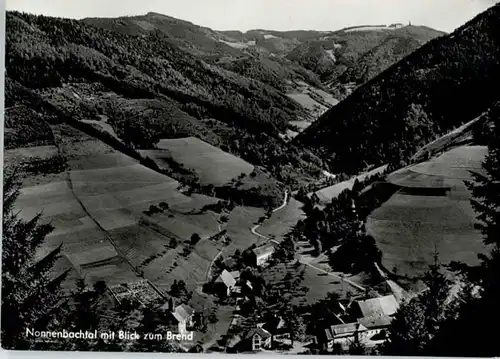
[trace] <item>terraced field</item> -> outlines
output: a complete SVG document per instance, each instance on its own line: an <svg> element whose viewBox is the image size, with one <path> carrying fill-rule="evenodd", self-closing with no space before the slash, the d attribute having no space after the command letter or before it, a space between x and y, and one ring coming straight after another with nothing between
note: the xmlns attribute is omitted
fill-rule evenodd
<svg viewBox="0 0 500 359"><path fill-rule="evenodd" d="M141 165L138 161L119 152L99 141L66 125L60 125L53 128L57 146L11 150L5 157L11 163L31 160L39 157L62 156L68 165L66 171L58 174L32 176L24 184L16 205L23 218L29 219L43 211L43 221L51 221L55 229L47 238L40 251L40 257L62 243L64 255L57 267L57 271L72 269L72 280L83 276L89 283L104 280L110 285L133 281L141 274L161 289L168 290L174 279L185 281L189 290L196 290L205 280L212 259L223 249L231 254L237 249L244 250L259 239L252 235L249 229L264 213L263 209L247 207L237 207L229 215L228 221L224 226L231 241L228 247L221 240L215 241L209 238L222 229L218 223L220 215L210 211L200 211L205 205L217 202L217 198L195 194L188 196L179 191L179 182ZM254 168L247 163L195 139L171 140L168 145L179 161L187 159L186 167L197 165L196 170L206 174L205 180L220 184ZM182 253L194 232L202 238L189 253ZM158 207L161 202L167 203L169 208L153 214L147 212L152 205ZM179 156L184 151L197 155ZM208 168L215 163L219 163L219 168ZM172 248L172 239L177 242ZM200 161L202 151L205 157Z"/></svg>
<svg viewBox="0 0 500 359"><path fill-rule="evenodd" d="M105 280L111 285L136 279L139 266L148 263L143 270L146 276L171 267L176 251L169 249L174 254L168 255L167 248L171 238L178 238L180 244L194 233L207 237L217 233L216 214L211 212L195 215L182 214L172 215L162 214L149 220L158 226L151 226L144 219L144 211L162 201L168 203L173 213L178 208L188 213L216 200L205 196L186 196L177 190L178 182L143 166L135 160L80 132L64 125L53 128L58 147L48 146L12 150L6 156L6 161L12 164L61 154L66 160L68 167L67 171L59 174L31 176L24 184L16 205L22 218L29 219L42 211L44 221L51 221L55 229L47 238L38 255L42 256L62 243L64 256L57 267L62 271L72 267L78 274L90 282ZM212 258L206 258L202 270L203 272ZM186 264L186 273L197 273ZM205 256L212 254L208 249Z"/></svg>
<svg viewBox="0 0 500 359"><path fill-rule="evenodd" d="M252 172L255 167L245 161L205 142L193 137L176 139L165 139L160 141L156 150L142 150L141 154L155 160L160 167L165 164L165 156L170 154L177 163L182 163L184 167L193 170L199 178L201 184L218 186L226 184L243 173L248 174Z"/></svg>
<svg viewBox="0 0 500 359"><path fill-rule="evenodd" d="M108 278L85 272L84 267L92 266L96 263L106 263L109 278L134 277L134 275L119 257L117 252L110 242L106 240L106 235L85 211L73 194L66 180L66 173L56 175L46 176L36 176L38 181L29 180L21 190L20 195L15 205L20 212L20 217L29 220L38 213L42 212L43 221L50 221L55 228L53 232L47 236L45 243L38 251L37 256L41 257L63 243L63 256L56 267L56 271L60 273L68 269L72 269L71 281L87 273L87 277L91 282ZM37 181L39 185L26 185ZM71 283L66 283L67 288L72 287ZM36 153L35 148L30 149Z"/></svg>
<svg viewBox="0 0 500 359"><path fill-rule="evenodd" d="M463 181L473 180L469 171L481 171L481 162L485 155L487 148L479 146L462 146L449 151L429 161L405 168L389 175L388 181L400 187L400 190L385 203L371 214L367 222L367 230L376 240L383 253L383 264L387 269L395 271L399 274L412 277L421 275L433 260L433 254L437 251L441 262L460 261L470 264L477 264L477 254L485 251L480 234L474 229L475 215L470 203L470 194Z"/></svg>

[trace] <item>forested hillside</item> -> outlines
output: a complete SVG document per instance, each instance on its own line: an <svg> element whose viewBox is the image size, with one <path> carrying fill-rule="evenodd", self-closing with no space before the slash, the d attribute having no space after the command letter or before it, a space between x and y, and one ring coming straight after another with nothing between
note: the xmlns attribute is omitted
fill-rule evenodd
<svg viewBox="0 0 500 359"><path fill-rule="evenodd" d="M436 30L422 26L404 26L400 24L394 24L390 26L361 26L339 30L305 42L291 51L286 57L291 60L316 73L327 87L340 99L345 98L353 89L363 84L427 42L445 34Z"/></svg>
<svg viewBox="0 0 500 359"><path fill-rule="evenodd" d="M98 27L128 35L147 37L151 32L158 31L165 35L165 40L194 56L212 65L216 65L241 75L270 85L281 91L287 91L287 82L293 80L302 80L320 86L319 79L315 73L280 56L271 58L270 54L285 54L304 40L314 36L319 36L317 32L304 32L307 36L300 32L278 33L271 38L267 38L269 32L254 30L244 34L236 31L217 31L164 15L151 12L145 15L114 18L85 18L82 22Z"/></svg>
<svg viewBox="0 0 500 359"><path fill-rule="evenodd" d="M500 24L500 5L495 5L449 35L431 41L369 82L324 115L306 131L296 138L297 142L311 149L329 163L331 169L336 172L356 173L369 166L393 162L405 162L415 150L436 136L474 118L484 112L498 96L494 90L500 79L500 36L496 30Z"/></svg>
<svg viewBox="0 0 500 359"><path fill-rule="evenodd" d="M300 119L305 113L303 108L274 87L206 62L175 45L169 36L160 30L133 35L92 26L80 21L9 12L7 18L6 51L7 55L6 72L7 81L33 91L75 120L92 120L101 121L104 117L122 141L133 148L151 148L161 138L196 136L218 147L242 157L253 164L267 167L278 180L297 182L317 176L320 172L321 161L307 153L300 152L279 138L279 134L285 131L289 121ZM26 111L38 111L37 104L28 102Z"/></svg>
<svg viewBox="0 0 500 359"><path fill-rule="evenodd" d="M246 33L220 32L156 13L113 19L85 19L80 21L8 12L7 17L7 79L17 86L33 91L73 119L81 121L104 121L127 146L134 148L152 148L160 139L194 136L242 158L255 165L265 167L277 180L293 186L317 180L326 166L321 158L281 139L281 135L291 128L290 123L300 121L310 115L307 109L285 95L294 90L295 81L303 81L319 88L325 88L318 78L325 73L343 74L340 82L353 81L360 84L429 38L438 35L434 30L406 27L384 31L339 31L332 33L309 31L275 32L255 29ZM33 133L30 128L44 127L44 119L37 113L37 104L26 104L23 109L8 109L9 116L7 132L7 146L17 146L19 133ZM310 66L292 54L299 54L305 46L306 52L315 49L328 58L326 71ZM331 54L326 53L325 42L334 47ZM31 114L27 118L21 111Z"/></svg>

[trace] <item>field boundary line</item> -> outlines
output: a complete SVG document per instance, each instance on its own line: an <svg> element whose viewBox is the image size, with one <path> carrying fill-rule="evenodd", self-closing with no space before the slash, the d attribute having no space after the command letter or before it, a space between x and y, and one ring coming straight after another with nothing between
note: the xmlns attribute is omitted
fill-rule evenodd
<svg viewBox="0 0 500 359"><path fill-rule="evenodd" d="M67 185L76 201L77 201L84 212L104 235L105 239L112 245L116 252L122 259L126 263L127 263L135 274L143 279L144 277L140 272L130 261L126 256L118 247L107 231L102 226L89 212L81 200L75 192L71 178L71 170L69 167L65 169L66 177L66 181ZM54 139L54 143L57 149L59 154L62 158L66 159L66 156L62 152L59 141L60 139L55 135L53 130L51 126L48 127L52 130L51 131Z"/></svg>
<svg viewBox="0 0 500 359"><path fill-rule="evenodd" d="M344 277L338 275L332 272L327 271L321 268L315 266L310 263L302 263L304 264L319 271L328 275L336 278L341 280L362 291L366 291L366 289L358 284Z"/></svg>

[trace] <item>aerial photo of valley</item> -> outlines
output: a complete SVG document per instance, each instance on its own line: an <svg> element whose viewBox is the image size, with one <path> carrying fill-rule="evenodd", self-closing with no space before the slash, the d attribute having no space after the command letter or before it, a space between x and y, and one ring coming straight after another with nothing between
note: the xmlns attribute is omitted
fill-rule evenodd
<svg viewBox="0 0 500 359"><path fill-rule="evenodd" d="M264 2L260 0L166 1L64 1L7 0L5 31L4 130L1 345L9 350L199 353L232 353L499 357L495 325L500 318L500 126L500 4L490 0L397 1L393 0L308 0Z"/></svg>

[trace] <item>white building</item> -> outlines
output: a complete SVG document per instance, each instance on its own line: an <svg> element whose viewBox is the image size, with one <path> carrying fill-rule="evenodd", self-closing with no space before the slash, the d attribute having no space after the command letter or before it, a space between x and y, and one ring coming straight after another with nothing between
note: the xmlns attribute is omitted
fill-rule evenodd
<svg viewBox="0 0 500 359"><path fill-rule="evenodd" d="M389 327L393 318L386 316L381 317L371 318L370 317L358 319L358 322L366 328L366 339L368 343L379 344L385 341L386 337L386 331Z"/></svg>
<svg viewBox="0 0 500 359"><path fill-rule="evenodd" d="M233 292L235 292L237 288L236 284L240 276L240 274L238 271L234 271L230 272L225 269L224 269L221 274L216 281L216 283L223 283L226 287L228 296Z"/></svg>
<svg viewBox="0 0 500 359"><path fill-rule="evenodd" d="M367 328L363 325L359 323L356 322L352 323L333 325L330 327L325 329L323 344L327 351L332 351L336 345L340 345L343 350L347 350L353 343L360 342L364 342L366 337Z"/></svg>
<svg viewBox="0 0 500 359"><path fill-rule="evenodd" d="M257 266L261 266L265 264L271 257L275 250L275 249L274 245L270 244L266 244L266 245L253 249L253 252L255 256L256 260L256 264Z"/></svg>
<svg viewBox="0 0 500 359"><path fill-rule="evenodd" d="M181 304L175 308L175 309L172 313L175 318L178 322L178 334L186 334L190 331L188 329L194 325L193 317L195 312L192 308L185 304Z"/></svg>
<svg viewBox="0 0 500 359"><path fill-rule="evenodd" d="M250 341L251 345L251 351L259 351L263 349L270 349L272 344L272 334L267 331L261 327L256 327L247 334L246 339Z"/></svg>

